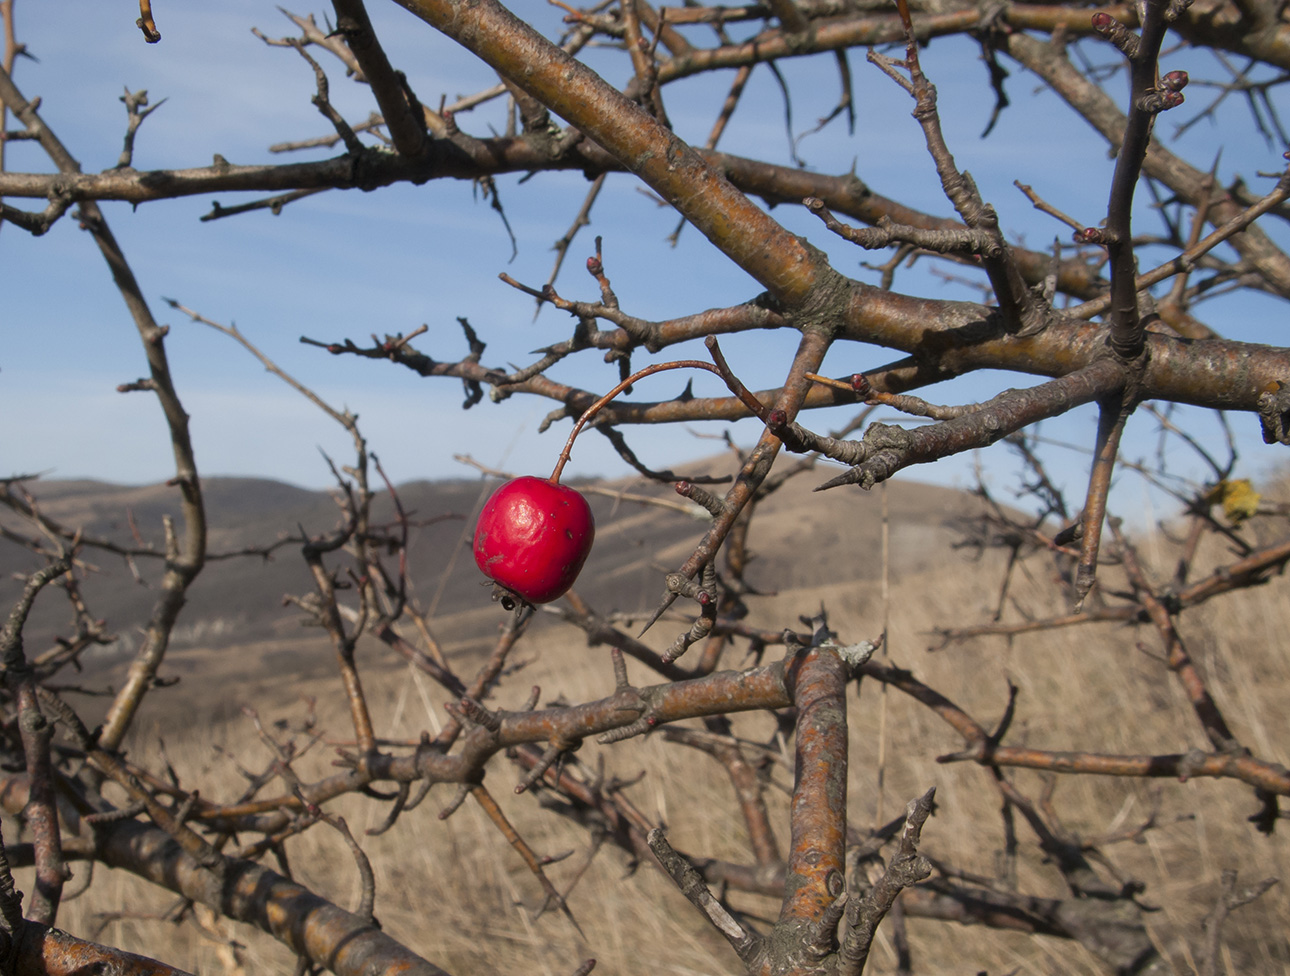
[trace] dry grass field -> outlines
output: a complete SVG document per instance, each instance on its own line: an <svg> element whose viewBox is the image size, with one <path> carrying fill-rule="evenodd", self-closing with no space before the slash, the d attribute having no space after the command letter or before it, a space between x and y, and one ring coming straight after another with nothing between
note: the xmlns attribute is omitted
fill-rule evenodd
<svg viewBox="0 0 1290 976"><path fill-rule="evenodd" d="M338 804L376 870L376 914L385 930L452 973L570 974L589 955L604 973L716 974L740 972L737 959L660 871L627 857L529 796L511 794L519 774L499 756L489 768L489 785L511 820L539 854L571 854L547 870L567 900L580 932L557 910L537 915L543 894L524 864L472 802L444 822L436 816L452 792L443 785L385 835L362 836L385 816L385 805L350 796ZM1041 748L1163 753L1207 746L1180 686L1164 665L1152 628L1099 624L1018 638L984 637L931 652L934 626L988 620L998 593L1002 556L948 550L915 519L893 531L905 546L886 608L880 582L853 569L751 601L753 625L782 630L824 607L843 641L877 637L889 614L888 655L988 725L1003 715L1009 680L1021 690L1009 742ZM1095 843L1122 832L1124 841L1102 844L1104 878L1140 882L1150 935L1174 973L1192 975L1223 870L1237 870L1243 882L1278 876L1283 882L1227 920L1221 973L1268 975L1290 971L1290 845L1285 827L1266 837L1245 820L1257 807L1249 788L1230 781L1135 780L1068 776L1056 781L1052 802L1069 834ZM205 797L232 798L272 758L239 708L251 704L265 721L300 728L311 695L324 737L296 767L302 777L326 775L334 752L352 734L325 640L305 634L242 647L184 650L170 664L184 679L137 727L131 757L154 765L162 748L184 784L200 784ZM864 683L851 697L850 821L861 830L896 815L908 799L935 785L938 807L923 832L924 853L969 874L995 877L1004 840L999 797L983 767L935 761L962 746L957 734L928 710L896 691ZM1269 761L1289 762L1290 591L1279 577L1263 587L1218 600L1181 618L1183 632L1212 692L1240 739ZM98 868L88 893L66 903L59 920L65 928L205 974L289 974L296 960L269 938L195 911L178 924L164 919L176 901L120 872ZM656 734L605 747L588 742L578 758L626 780L645 773L626 793L647 817L665 824L677 849L747 863L747 840L725 773L709 758ZM914 972L1097 976L1105 971L1095 956L1072 941L910 918ZM613 690L608 650L588 646L580 630L562 624L541 627L524 640L514 659L525 666L503 684L495 703L516 708L534 684L544 699L592 700ZM406 741L440 726L445 693L373 642L361 655L370 703L384 737ZM338 834L320 825L286 844L296 878L350 908L360 896L355 865ZM1053 612L1059 605L1048 556L1037 552L1022 567L1006 617ZM1065 897L1063 880L1021 821L1017 885L1031 894ZM752 537L770 563L813 532L832 537L833 525L814 523ZM778 910L771 899L731 891L729 902L755 922ZM1166 575L1172 568L1169 542L1158 533L1141 541L1143 556ZM775 823L785 841L790 769L777 770ZM739 718L738 734L767 742L774 733L768 716ZM881 931L869 972L895 972L891 942ZM483 644L465 640L447 647L464 674ZM1017 769L1011 777L1032 798L1046 785L1040 774ZM664 621L646 639L661 650L680 625ZM634 682L651 683L643 667L628 662ZM940 561L913 557L921 540Z"/></svg>

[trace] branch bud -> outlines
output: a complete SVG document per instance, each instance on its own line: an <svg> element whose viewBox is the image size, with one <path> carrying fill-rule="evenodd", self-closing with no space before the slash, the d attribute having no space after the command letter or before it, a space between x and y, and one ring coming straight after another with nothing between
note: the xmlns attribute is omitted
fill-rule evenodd
<svg viewBox="0 0 1290 976"><path fill-rule="evenodd" d="M1114 236L1102 228L1086 227L1073 233L1073 238L1076 243L1105 245L1114 241Z"/></svg>
<svg viewBox="0 0 1290 976"><path fill-rule="evenodd" d="M1092 14L1091 21L1094 30L1113 44L1131 61L1137 57L1140 46L1140 40L1137 34L1130 30L1106 12L1098 11Z"/></svg>
<svg viewBox="0 0 1290 976"><path fill-rule="evenodd" d="M1148 90L1136 101L1135 105L1139 110L1153 114L1169 110L1183 103L1184 97L1180 91L1173 90L1166 88Z"/></svg>

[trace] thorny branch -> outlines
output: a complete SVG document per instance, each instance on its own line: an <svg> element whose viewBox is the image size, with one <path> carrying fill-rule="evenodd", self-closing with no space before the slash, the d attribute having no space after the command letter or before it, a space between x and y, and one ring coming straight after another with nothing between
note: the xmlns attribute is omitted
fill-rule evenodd
<svg viewBox="0 0 1290 976"><path fill-rule="evenodd" d="M72 211L100 248L143 343L149 374L118 389L157 396L174 452L182 524L166 523L164 552L88 537L45 516L33 498L6 480L3 501L39 535L2 531L45 566L27 575L3 633L7 768L0 799L31 835L22 857L37 869L26 920L7 865L0 864L5 965L20 972L67 973L102 965L135 976L174 969L66 937L55 929L68 853L118 867L274 935L310 966L339 973L443 972L377 927L375 874L351 832L325 804L361 792L391 804L375 834L392 830L440 782L458 787L443 816L470 796L570 920L568 901L483 781L504 759L518 767L518 792L554 797L560 812L637 858L651 853L752 973L861 973L884 918L905 964L905 915L973 922L1078 940L1118 972L1159 961L1129 884L1118 890L1095 875L1091 851L1062 828L1048 795L1032 802L1008 770L1153 779L1221 778L1254 787L1257 829L1272 833L1290 788L1286 767L1242 744L1182 636L1181 614L1220 595L1265 583L1290 560L1290 541L1246 538L1210 514L1233 471L1209 460L1222 484L1194 499L1186 551L1169 586L1154 584L1135 544L1107 514L1122 438L1139 403L1152 399L1255 413L1268 443L1290 443L1290 351L1220 339L1192 310L1213 291L1239 286L1290 299L1290 260L1259 222L1287 219L1288 170L1266 194L1217 183L1154 140L1155 116L1181 104L1187 74L1158 64L1168 33L1286 71L1289 30L1271 4L1015 5L797 2L656 8L642 0L565 11L572 30L559 46L494 2L398 1L497 71L501 83L432 111L389 59L362 0L334 0L335 31L289 13L302 35L267 44L298 50L315 76L315 104L335 133L289 147L344 144L343 155L312 162L209 166L150 172L132 168L140 123L160 105L127 91L127 136L116 167L86 174L14 82L13 0L2 0L6 42L0 100L17 125L0 136L37 142L57 172L0 172L0 196L45 202L41 211L0 203L0 219L39 236ZM222 191L273 195L211 212L224 218L329 190L455 179L479 181L495 200L497 175L576 169L593 181L542 288L505 281L576 319L571 336L537 351L529 366L486 366L484 342L464 318L465 356L438 361L412 344L429 329L307 345L463 381L467 405L529 393L559 404L543 425L580 415L599 394L553 378L559 364L594 348L629 376L631 357L702 337L731 396L613 402L596 421L639 470L622 426L755 417L763 429L722 495L685 480L676 489L708 513L707 529L666 580L652 625L682 596L698 604L697 617L660 653L573 594L557 613L612 650L613 694L539 708L538 688L514 710L495 704L532 617L514 617L470 681L433 642L409 592L407 516L392 485L394 528L373 525L368 446L353 414L333 408L262 355L242 333L170 301L171 307L239 342L352 436L354 463L332 468L342 520L333 532L293 535L315 589L292 600L329 634L353 733L332 770L317 776L255 718L275 760L241 798L222 802L136 764L122 753L144 697L153 690L188 590L207 560L205 508L191 440L158 325L97 201L149 202ZM1073 521L1047 473L1037 469L1034 490L1068 527L1011 524L1009 573L1031 547L1057 564L1077 612L1005 621L1006 581L993 623L940 630L944 643L1100 622L1151 623L1209 748L1137 753L1031 747L1011 729L1020 692L1010 685L1002 717L993 727L905 668L868 660L873 643L838 644L823 615L802 619L812 632L766 631L745 622L749 525L760 501L783 484L772 468L781 449L838 460L850 470L819 487L875 484L904 468L984 447L1095 401L1100 414L1082 515ZM970 32L986 54L998 112L1007 105L1001 55L1031 69L1117 151L1105 218L1088 227L1025 190L1047 212L1077 226L1076 244L1033 252L1005 238L998 213L951 153L922 46L929 38ZM903 818L865 834L848 817L848 683L880 682L936 716L963 741L939 763L975 762L1002 798L1012 857L1019 812L1072 888L1071 899L1042 899L920 853L934 790L912 802ZM913 97L916 123L957 220L933 217L875 193L853 173L831 176L715 151L757 66L819 54L835 57L844 92L823 126L856 103L847 49L903 44L903 60L874 49L869 59ZM765 290L745 303L654 321L626 312L610 282L599 238L587 265L600 299L571 300L554 289L559 267L609 179L627 174L644 184ZM677 852L615 779L573 755L588 737L606 746L657 730L718 760L736 790L753 864L736 864ZM94 733L45 680L102 635L77 594L82 547L163 559L164 575L141 649ZM359 640L370 633L452 695L439 731L402 744L381 737L386 717L364 690ZM255 860L321 822L343 833L361 876L354 914ZM832 232L866 249L897 249L881 288L845 277L817 247L773 219L754 199L805 206ZM901 295L891 287L900 257L933 254L984 270L989 303ZM726 363L715 336L793 329L798 347L774 390L749 392ZM57 580L76 609L78 638L54 659L28 659L20 638L35 594ZM677 134L675 82L723 68L737 72L703 150ZM1043 378L974 404L933 405L908 391L985 368ZM933 420L911 429L857 418L843 433L822 435L802 424L804 410L866 403ZM325 51L370 89L378 114L352 125L331 102L326 71L306 48ZM1263 894L1275 878L1240 892L1231 873L1206 926L1201 971L1215 973L1226 914ZM1123 108L1078 61L1094 43L1128 61L1129 99ZM1143 175L1167 191L1164 241L1135 229L1133 201ZM904 356L835 382L819 374L827 355L852 346ZM620 91L576 57L586 44L625 48L630 76ZM776 897L779 913L765 934L727 902L732 889ZM470 108L505 95L510 106L505 135L464 131ZM794 773L783 853L766 798L781 767ZM1220 534L1238 555L1190 583L1199 538ZM776 731L767 744L736 736L729 715L764 712ZM625 655L661 678L656 685L630 681ZM720 670L743 639L756 663ZM137 23L150 43L161 39L146 1ZM405 636L408 620L426 636L427 652ZM675 661L697 643L701 659L688 669ZM1112 907L1100 913L1079 897L1092 891ZM1147 247L1170 254L1141 273ZM53 744L53 724L66 728L73 747ZM238 833L261 835L227 855Z"/></svg>

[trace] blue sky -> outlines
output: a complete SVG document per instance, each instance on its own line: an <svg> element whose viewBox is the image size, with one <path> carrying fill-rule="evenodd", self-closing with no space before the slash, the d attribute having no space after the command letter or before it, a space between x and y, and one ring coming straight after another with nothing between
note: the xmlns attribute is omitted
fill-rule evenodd
<svg viewBox="0 0 1290 976"><path fill-rule="evenodd" d="M394 480L471 475L451 455L468 452L484 463L537 474L549 471L568 431L567 422L538 437L535 427L553 404L524 396L462 412L459 382L422 380L388 364L335 357L297 342L301 335L336 340L430 327L416 347L438 359L459 359L466 351L456 317L466 316L489 346L486 362L526 364L530 351L569 336L570 318L549 308L534 322L532 300L497 281L499 271L539 286L550 272L552 244L572 221L588 185L579 174L541 174L522 187L515 176L498 180L519 256L495 212L464 182L328 193L293 204L276 218L264 211L202 224L211 197L103 207L159 319L172 325L168 350L203 474L262 475L312 487L328 484L320 448L344 463L350 450L344 433L227 339L182 318L160 300L171 296L216 321L234 323L273 359L335 406L356 411L369 442ZM270 143L327 134L328 126L311 105L313 74L292 51L264 46L249 29L280 37L294 28L270 3L242 0L203 5L159 3L160 45L144 45L128 6L54 0L18 0L17 32L40 62L21 61L14 79L88 171L114 166L124 130L124 88L169 99L139 131L134 164L141 169L206 165L216 152L236 163L267 161ZM39 240L11 226L0 231L0 409L4 416L0 474L36 472L130 483L163 480L173 472L159 410L150 395L114 392L146 369L131 323L91 240L67 217ZM1103 214L1111 165L1102 140L1015 66L1007 88L1013 102L988 140L978 138L993 103L975 47L948 38L929 45L922 63L937 86L951 149L999 210L1004 229L1038 248L1068 231L1033 210L1011 181L1031 184L1054 205L1093 224ZM569 298L593 298L596 286L581 269L596 234L603 235L606 267L626 311L658 319L747 300L759 289L690 228L674 250L665 241L676 219L620 177L611 178L556 287ZM838 122L798 147L811 168L831 174L854 169L876 191L948 216L907 95L853 51L859 119L854 137ZM494 84L485 66L392 3L369 5L390 55L428 104ZM1216 123L1202 122L1172 147L1196 166L1208 167L1221 145L1220 177L1241 174L1256 189L1271 185L1256 173L1280 170L1279 151L1254 134L1247 111L1237 104ZM790 163L779 88L759 67L721 148ZM1201 306L1200 316L1232 338L1284 344L1282 301L1256 298ZM793 95L794 129L802 132L832 108L839 85L830 59L781 63ZM781 382L794 336L758 333L722 342L733 367L751 388ZM668 112L681 135L701 144L724 96L729 74L666 88ZM627 430L637 454L656 467L715 452L721 445L687 430ZM868 282L878 278L860 262L882 260L841 243L800 208L781 206L774 216L830 253L838 269ZM1030 378L974 375L923 393L939 403L980 399ZM338 64L321 55L336 104L353 122L375 109L366 89L348 82ZM933 277L928 262L897 276L896 288L939 298L977 298L976 290ZM627 470L601 437L580 439L570 473L618 475ZM592 389L609 388L617 374L594 353L559 365L553 377ZM898 358L881 350L839 345L825 369L839 376ZM1254 418L1232 418L1252 469L1280 459L1259 443ZM1091 444L1093 414L1084 411L1047 427L1060 440ZM970 483L971 458L910 472L923 480ZM18 143L8 149L11 170L49 170L36 147ZM667 373L638 386L640 396L655 400L678 393L686 380ZM1153 423L1143 416L1126 446L1132 456L1154 450ZM592 64L620 85L628 68L619 55L593 51ZM496 108L462 116L463 129L477 133L502 124ZM1209 96L1194 87L1189 105L1160 121L1164 135ZM1071 457L1057 468L1076 484L1082 461ZM818 429L846 422L842 413L808 419ZM1002 447L985 455L985 467L1005 471ZM696 392L722 392L706 374L694 379ZM736 438L750 444L757 430L749 422L735 427ZM670 358L704 357L700 348L669 350ZM1177 52L1164 67L1189 66L1187 52Z"/></svg>

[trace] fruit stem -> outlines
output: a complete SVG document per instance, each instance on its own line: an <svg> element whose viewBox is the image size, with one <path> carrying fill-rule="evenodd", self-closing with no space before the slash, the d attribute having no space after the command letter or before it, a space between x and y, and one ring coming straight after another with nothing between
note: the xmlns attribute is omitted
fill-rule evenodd
<svg viewBox="0 0 1290 976"><path fill-rule="evenodd" d="M598 399L585 410L576 423L569 436L549 479L554 484L558 484L563 470L570 457L574 442L588 422L605 406L619 394L639 380L655 373L681 368L694 368L711 372L721 377L728 387L745 405L753 415L767 423L768 409L739 380L730 369L714 336L707 336L705 343L716 364L695 360L684 360L653 364L634 373Z"/></svg>
<svg viewBox="0 0 1290 976"><path fill-rule="evenodd" d="M563 470L571 455L573 444L585 426L599 411L619 394L637 381L652 374L679 368L694 368L708 371L721 375L720 371L712 364L696 360L683 360L652 364L632 374L598 399L585 410L574 426L559 457L549 480L554 484L558 484Z"/></svg>

